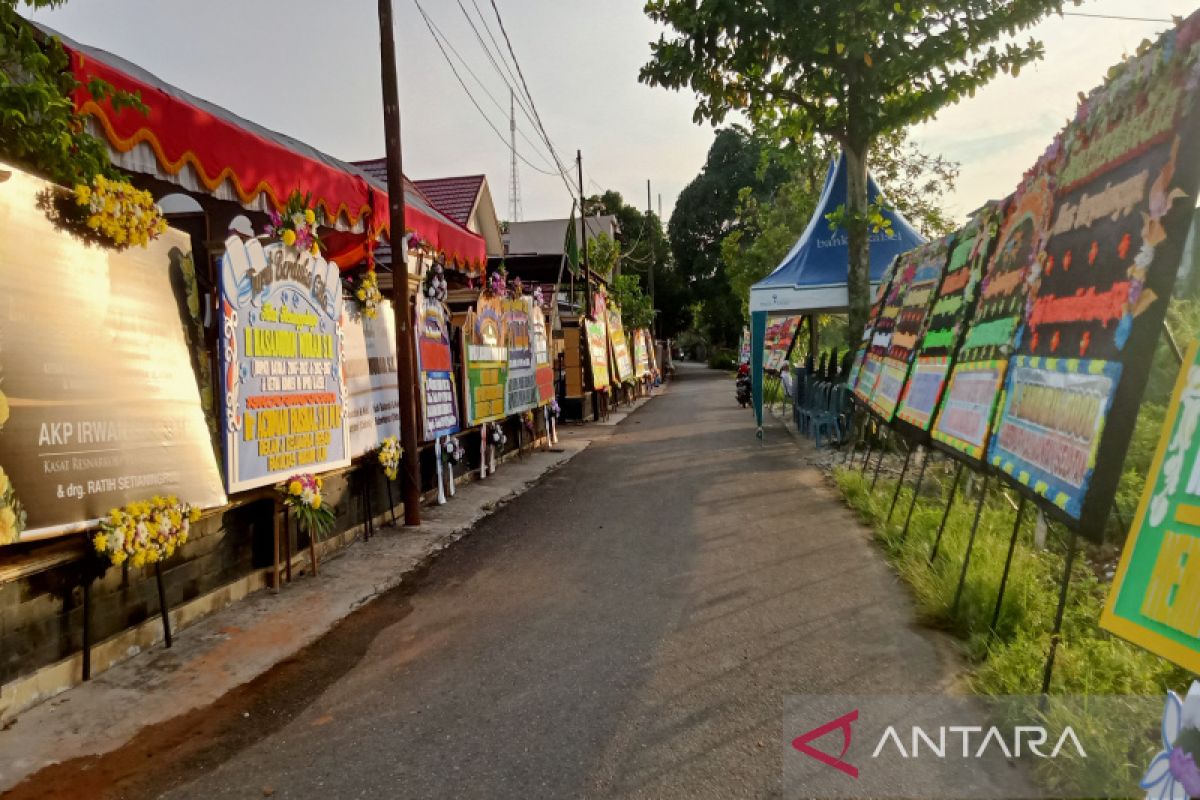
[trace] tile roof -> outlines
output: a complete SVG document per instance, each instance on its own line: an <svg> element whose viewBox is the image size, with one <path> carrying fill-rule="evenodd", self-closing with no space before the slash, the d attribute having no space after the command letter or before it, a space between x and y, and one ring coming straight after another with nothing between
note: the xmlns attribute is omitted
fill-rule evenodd
<svg viewBox="0 0 1200 800"><path fill-rule="evenodd" d="M461 225L466 226L485 178L482 174L477 175L450 177L414 181L417 186L437 209Z"/></svg>
<svg viewBox="0 0 1200 800"><path fill-rule="evenodd" d="M479 189L484 180L484 175L416 181L404 176L407 202L412 203L415 195L437 213L453 221L465 229ZM380 158L349 162L385 188L388 184L386 158ZM473 182L475 187L465 211L460 214L453 212L462 204L460 199L457 206L453 201L465 192L457 185L461 182ZM385 243L376 248L376 259L382 265L391 266L391 246ZM426 190L427 185L432 186L435 192L442 191L437 197ZM446 198L451 204L447 207L443 207L443 202L438 197ZM454 193L448 192L446 188L454 188Z"/></svg>

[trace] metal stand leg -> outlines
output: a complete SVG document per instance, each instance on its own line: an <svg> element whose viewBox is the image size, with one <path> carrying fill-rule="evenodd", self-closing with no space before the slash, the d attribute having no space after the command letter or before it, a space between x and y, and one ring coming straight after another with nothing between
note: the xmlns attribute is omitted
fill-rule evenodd
<svg viewBox="0 0 1200 800"><path fill-rule="evenodd" d="M1022 495L1018 506L998 591L993 614L989 628L988 638L990 642L995 635L1008 579L1026 503L1026 498Z"/></svg>
<svg viewBox="0 0 1200 800"><path fill-rule="evenodd" d="M486 422L480 425L480 470L479 479L485 479L488 473L488 426ZM598 413L595 421L599 421ZM596 408L599 408L598 403Z"/></svg>
<svg viewBox="0 0 1200 800"><path fill-rule="evenodd" d="M912 499L899 540L903 542L907 537L914 509L919 496L926 468L932 455L932 451L926 450L919 469L917 481L914 489Z"/></svg>
<svg viewBox="0 0 1200 800"><path fill-rule="evenodd" d="M978 527L986 497L990 475L985 475L973 522L955 595L951 611L952 616L957 615L973 549L973 545L976 538Z"/></svg>
<svg viewBox="0 0 1200 800"><path fill-rule="evenodd" d="M881 443L879 449L879 459L875 468L870 490L873 494L881 471L882 465L885 455L885 446L890 439L890 436Z"/></svg>
<svg viewBox="0 0 1200 800"><path fill-rule="evenodd" d="M169 609L166 602L165 588L162 576L161 566L161 562L155 562L155 575L160 606L160 614L163 626L164 638L166 648L171 648L173 644L169 615Z"/></svg>
<svg viewBox="0 0 1200 800"><path fill-rule="evenodd" d="M848 465L853 463L854 456L858 446L858 432L856 416L852 410L850 418L848 422L848 428L851 441L851 445L848 449L847 454L843 461L843 466Z"/></svg>
<svg viewBox="0 0 1200 800"><path fill-rule="evenodd" d="M900 475L895 488L889 510L885 522L885 526L889 523L895 508L898 497L908 470L909 464L915 448L910 448L907 452Z"/></svg>
<svg viewBox="0 0 1200 800"><path fill-rule="evenodd" d="M944 513L928 560L932 564L936 558L948 519L952 507L955 499L956 493L964 467L960 461L957 468L952 484Z"/></svg>
<svg viewBox="0 0 1200 800"><path fill-rule="evenodd" d="M869 419L864 422L863 430L867 443L866 455L861 467L860 474L864 476L871 456L874 444L873 438L871 438L870 423Z"/></svg>
<svg viewBox="0 0 1200 800"><path fill-rule="evenodd" d="M82 680L88 682L91 678L92 667L91 662L91 585L92 581L89 577L82 586L83 616L82 668Z"/></svg>
<svg viewBox="0 0 1200 800"><path fill-rule="evenodd" d="M385 483L389 504L389 511L391 518L393 527L398 526L395 510L395 505L392 492L392 482L385 477Z"/></svg>
<svg viewBox="0 0 1200 800"><path fill-rule="evenodd" d="M436 436L434 443L434 453L435 469L437 480L437 505L445 505L447 501L444 485L444 479L442 459L443 444L443 440L441 436ZM391 502L390 494L389 496L389 502Z"/></svg>
<svg viewBox="0 0 1200 800"><path fill-rule="evenodd" d="M285 568L285 576L288 583L292 583L292 540L290 520L290 514L286 506L284 512L284 528L283 532L284 536Z"/></svg>
<svg viewBox="0 0 1200 800"><path fill-rule="evenodd" d="M368 504L369 484L365 467L360 469L359 493L359 499L360 509L362 516L364 541L369 541L372 534L370 516Z"/></svg>
<svg viewBox="0 0 1200 800"><path fill-rule="evenodd" d="M273 522L273 581L272 588L275 595L280 592L281 577L280 562L281 538L281 517L282 513L280 504L277 500L274 505Z"/></svg>
<svg viewBox="0 0 1200 800"><path fill-rule="evenodd" d="M363 497L365 505L365 510L364 514L365 520L365 525L369 531L369 536L374 536L376 532L374 526L374 516L372 494L370 490L369 479L364 475L364 484Z"/></svg>
<svg viewBox="0 0 1200 800"><path fill-rule="evenodd" d="M1075 531L1071 530L1064 570L1055 620L1051 635L1050 647L1044 670L1042 686L1042 695L1048 695L1050 687L1057 647L1059 642L1073 564L1077 551L1077 535Z"/></svg>
<svg viewBox="0 0 1200 800"><path fill-rule="evenodd" d="M308 531L309 543L309 551L312 574L313 577L317 577L319 572L319 561L316 547L317 539L317 535L315 531Z"/></svg>

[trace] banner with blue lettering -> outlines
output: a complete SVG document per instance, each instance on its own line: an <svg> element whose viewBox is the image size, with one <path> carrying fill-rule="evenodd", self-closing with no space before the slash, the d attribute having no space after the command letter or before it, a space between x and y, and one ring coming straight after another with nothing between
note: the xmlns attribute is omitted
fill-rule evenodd
<svg viewBox="0 0 1200 800"><path fill-rule="evenodd" d="M349 446L345 415L340 275L336 264L276 241L265 245L255 239L245 240L235 234L227 238L221 266L222 378L227 485L231 493L271 484L300 472L318 473L349 464Z"/></svg>

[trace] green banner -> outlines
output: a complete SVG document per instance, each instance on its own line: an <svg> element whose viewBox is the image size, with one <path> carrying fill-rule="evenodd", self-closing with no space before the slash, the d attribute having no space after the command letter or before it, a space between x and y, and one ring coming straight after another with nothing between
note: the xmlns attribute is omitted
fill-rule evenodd
<svg viewBox="0 0 1200 800"><path fill-rule="evenodd" d="M1197 360L1200 342L1191 343L1173 393L1152 466L1101 621L1102 627L1191 671L1200 673L1200 469L1195 469L1200 455L1200 365Z"/></svg>

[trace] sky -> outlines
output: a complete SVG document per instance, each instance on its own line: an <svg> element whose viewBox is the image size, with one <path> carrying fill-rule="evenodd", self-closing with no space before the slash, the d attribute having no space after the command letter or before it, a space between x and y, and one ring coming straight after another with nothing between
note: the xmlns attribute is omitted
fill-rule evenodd
<svg viewBox="0 0 1200 800"><path fill-rule="evenodd" d="M340 158L354 160L383 156L377 5L373 0L207 0L201 3L166 0L72 0L58 9L37 12L35 18L82 42L114 52L183 89ZM711 126L692 122L693 96L638 84L637 75L660 31L643 13L641 0L495 0L542 124L574 180L574 152L583 150L586 194L614 188L639 208L646 205L646 180L667 217L679 192L699 172L714 134ZM977 93L912 131L923 150L961 163L957 189L942 202L959 219L986 200L1008 194L1074 110L1076 94L1100 84L1107 69L1167 24L1070 16L1049 18L1029 33L1045 43L1046 59L1015 77L1002 76ZM495 132L459 84L413 0L394 0L405 172L411 179L486 173L499 217L510 218L509 87L518 81L489 61L468 20L487 44L505 47L490 0L419 0L451 49L446 50ZM531 122L518 110L517 152L539 169L518 161L522 220L567 216L572 202ZM1189 13L1200 0L1086 0L1073 12L1161 18Z"/></svg>

